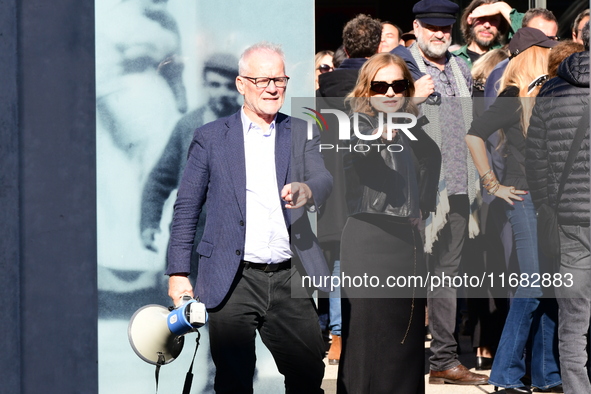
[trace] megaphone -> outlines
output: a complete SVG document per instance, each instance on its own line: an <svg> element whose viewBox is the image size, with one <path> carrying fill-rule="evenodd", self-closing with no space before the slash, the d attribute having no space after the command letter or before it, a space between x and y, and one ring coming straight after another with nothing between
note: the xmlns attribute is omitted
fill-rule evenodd
<svg viewBox="0 0 591 394"><path fill-rule="evenodd" d="M188 296L184 296L182 305L172 310L163 306L151 304L137 310L130 320L128 328L128 336L132 349L141 359L148 363L159 366L170 363L180 355L184 344L184 334L194 331L205 324L207 320L207 312L204 304Z"/></svg>

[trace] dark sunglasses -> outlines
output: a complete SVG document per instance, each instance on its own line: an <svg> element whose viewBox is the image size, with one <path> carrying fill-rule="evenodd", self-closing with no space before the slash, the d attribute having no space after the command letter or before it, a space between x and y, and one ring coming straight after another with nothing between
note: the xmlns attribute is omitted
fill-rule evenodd
<svg viewBox="0 0 591 394"><path fill-rule="evenodd" d="M393 88L394 93L401 93L407 90L410 85L410 81L406 79L401 80L397 80L392 82L393 83L389 83L382 81L372 81L370 85L370 90L378 94L386 94L391 86L392 90Z"/></svg>
<svg viewBox="0 0 591 394"><path fill-rule="evenodd" d="M317 69L319 70L321 74L328 73L326 72L331 72L335 69L334 68L326 64L321 64Z"/></svg>

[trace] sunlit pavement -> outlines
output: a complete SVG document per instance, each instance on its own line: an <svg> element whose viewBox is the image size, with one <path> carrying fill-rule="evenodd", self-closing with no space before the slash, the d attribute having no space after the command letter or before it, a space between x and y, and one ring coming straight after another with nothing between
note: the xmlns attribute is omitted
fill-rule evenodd
<svg viewBox="0 0 591 394"><path fill-rule="evenodd" d="M99 319L99 394L155 393L155 367L143 361L133 352L127 339L127 320L109 320ZM160 372L159 393L180 393L188 369L195 349L196 334L188 334L185 339L185 348L177 360L162 367ZM254 384L255 394L276 394L284 391L283 378L277 371L272 357L258 336L257 343L257 374ZM212 393L214 368L209 357L208 340L208 333L206 329L201 329L201 345L197 353L193 372L194 376L192 393ZM467 386L446 384L442 385L429 385L428 380L428 372L429 342L425 342L425 372L426 394L471 394L494 393L494 387L489 385L475 386ZM326 368L323 388L326 394L335 394L338 366L329 365L325 357ZM464 352L460 354L460 361L472 370L475 365L475 355L471 348L469 337L460 336L460 344ZM488 374L489 370L482 372ZM504 393L500 390L497 394Z"/></svg>

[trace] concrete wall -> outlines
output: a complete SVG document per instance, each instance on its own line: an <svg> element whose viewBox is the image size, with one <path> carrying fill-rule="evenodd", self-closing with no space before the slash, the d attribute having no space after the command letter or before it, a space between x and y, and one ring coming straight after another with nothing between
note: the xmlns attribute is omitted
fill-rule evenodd
<svg viewBox="0 0 591 394"><path fill-rule="evenodd" d="M90 1L68 0L0 0L0 151L0 333L0 380L3 393L97 393L97 332L95 166L94 35L94 3Z"/></svg>

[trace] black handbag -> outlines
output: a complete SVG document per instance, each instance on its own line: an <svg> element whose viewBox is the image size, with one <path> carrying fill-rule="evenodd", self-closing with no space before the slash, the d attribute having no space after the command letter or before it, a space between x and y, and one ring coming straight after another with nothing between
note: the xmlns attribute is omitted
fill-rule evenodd
<svg viewBox="0 0 591 394"><path fill-rule="evenodd" d="M560 240L558 220L557 216L558 206L565 186L566 180L569 175L576 156L579 150L589 124L589 105L587 105L583 112L583 118L578 126L570 148L560 180L558 191L556 197L556 204L552 207L544 202L537 210L537 223L538 243L544 254L548 257L553 259L560 256Z"/></svg>

